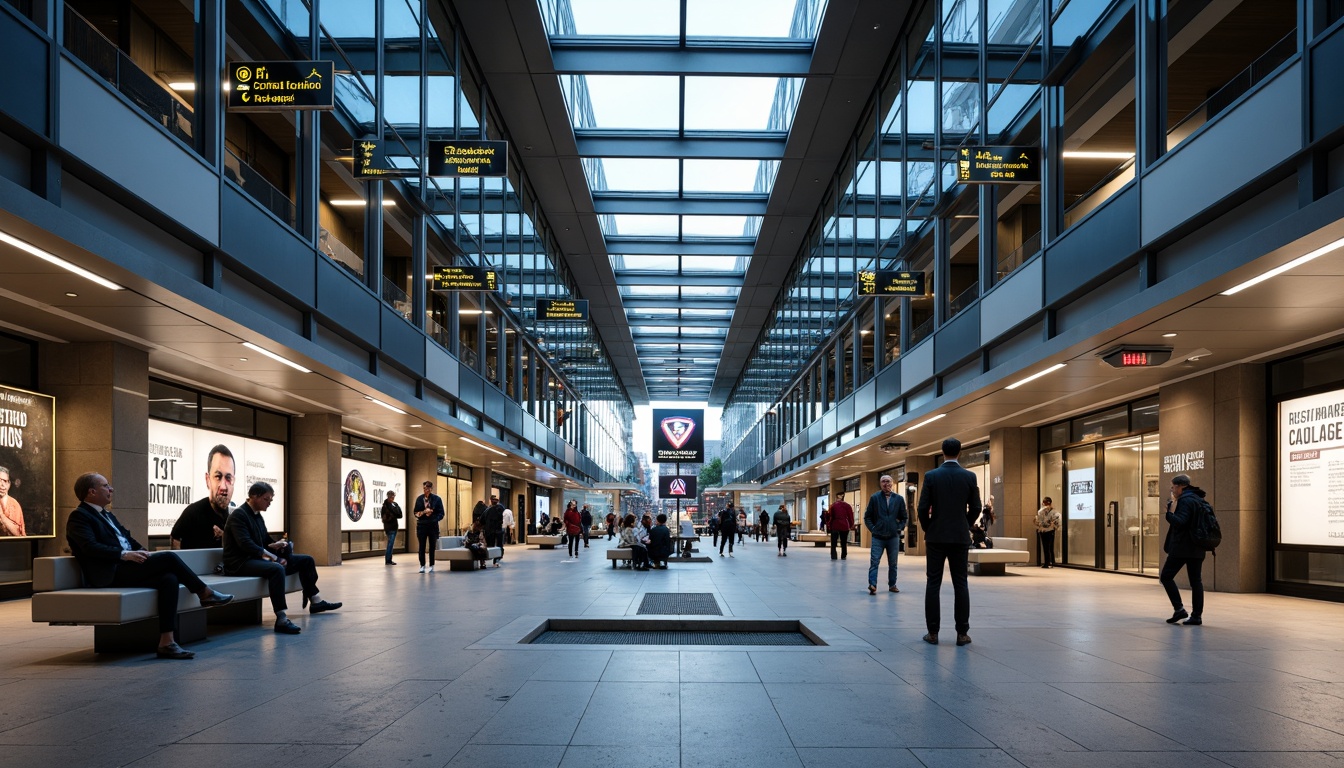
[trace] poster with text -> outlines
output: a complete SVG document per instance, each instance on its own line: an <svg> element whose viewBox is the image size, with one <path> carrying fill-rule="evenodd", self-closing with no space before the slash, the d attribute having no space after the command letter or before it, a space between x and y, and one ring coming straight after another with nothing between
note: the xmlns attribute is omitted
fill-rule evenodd
<svg viewBox="0 0 1344 768"><path fill-rule="evenodd" d="M1315 546L1344 546L1344 391L1339 390L1281 402L1278 411L1278 437L1279 543Z"/></svg>
<svg viewBox="0 0 1344 768"><path fill-rule="evenodd" d="M0 386L0 539L29 538L47 538L54 536L54 397L10 387ZM63 499L72 510L75 502L71 491Z"/></svg>
<svg viewBox="0 0 1344 768"><path fill-rule="evenodd" d="M209 495L206 479L208 454L215 445L225 445L234 456L234 482L230 509L247 501L247 489L256 481L268 482L275 490L274 500L264 515L268 531L275 533L285 532L285 447L279 444L211 431L172 422L149 420L148 468L149 472L148 512L149 536L167 536L186 506Z"/></svg>
<svg viewBox="0 0 1344 768"><path fill-rule="evenodd" d="M384 466L342 457L341 468L342 485L341 508L341 530L346 531L382 531L381 507L388 492L392 491L405 500L406 471L401 468ZM408 503L403 508L405 514L409 514L414 505L414 498L410 498Z"/></svg>

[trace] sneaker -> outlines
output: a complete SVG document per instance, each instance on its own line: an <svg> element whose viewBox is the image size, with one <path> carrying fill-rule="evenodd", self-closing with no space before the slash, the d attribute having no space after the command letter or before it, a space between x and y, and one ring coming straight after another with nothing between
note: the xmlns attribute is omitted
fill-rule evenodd
<svg viewBox="0 0 1344 768"><path fill-rule="evenodd" d="M421 565L423 566L420 566L418 572L422 574L426 572L426 566Z"/></svg>
<svg viewBox="0 0 1344 768"><path fill-rule="evenodd" d="M734 554L730 552L728 555L728 557L733 558L734 556Z"/></svg>
<svg viewBox="0 0 1344 768"><path fill-rule="evenodd" d="M427 567L426 573L433 573L434 569L434 565L433 567L432 565Z"/></svg>
<svg viewBox="0 0 1344 768"><path fill-rule="evenodd" d="M1188 618L1189 614L1183 607L1175 611L1171 618L1167 619L1165 623L1171 624L1175 624L1183 619Z"/></svg>

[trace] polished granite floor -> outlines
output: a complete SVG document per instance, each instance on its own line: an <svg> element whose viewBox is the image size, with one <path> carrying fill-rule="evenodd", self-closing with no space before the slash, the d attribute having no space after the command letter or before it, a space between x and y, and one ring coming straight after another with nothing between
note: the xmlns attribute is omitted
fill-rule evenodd
<svg viewBox="0 0 1344 768"><path fill-rule="evenodd" d="M413 555L388 568L378 557L320 570L324 597L346 601L342 611L313 617L295 610L301 636L276 636L268 626L219 629L185 662L93 654L91 629L34 625L27 600L0 603L0 766L361 766L924 766L1239 767L1344 766L1344 605L1262 595L1211 594L1203 627L1168 626L1169 607L1156 580L1061 569L1013 568L1003 577L972 577L972 646L954 647L949 625L939 647L922 643L923 559L901 559L901 594L867 595L865 555L834 563L822 549L795 546L781 559L772 545L749 543L732 559L645 573L612 570L598 541L575 563L560 552L511 547L502 569L418 575ZM711 592L729 617L807 618L830 627L837 645L814 649L517 646L510 638L537 617L632 617L647 592ZM951 594L946 585L944 615L950 624Z"/></svg>

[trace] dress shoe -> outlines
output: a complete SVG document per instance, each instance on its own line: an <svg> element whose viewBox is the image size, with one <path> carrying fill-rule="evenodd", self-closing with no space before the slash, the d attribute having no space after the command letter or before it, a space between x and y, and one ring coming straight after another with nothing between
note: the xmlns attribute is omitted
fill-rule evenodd
<svg viewBox="0 0 1344 768"><path fill-rule="evenodd" d="M1184 608L1179 608L1174 613L1171 618L1167 619L1165 623L1171 624L1175 624L1183 619L1188 618L1189 614Z"/></svg>
<svg viewBox="0 0 1344 768"><path fill-rule="evenodd" d="M1191 626L1198 626L1202 625L1202 619L1199 617L1192 617L1182 622L1184 625Z"/></svg>
<svg viewBox="0 0 1344 768"><path fill-rule="evenodd" d="M889 587L889 592L894 593L898 593L900 592L899 588L893 585Z"/></svg>
<svg viewBox="0 0 1344 768"><path fill-rule="evenodd" d="M924 642L934 645L939 644L938 636L936 632L929 632L922 638Z"/></svg>
<svg viewBox="0 0 1344 768"><path fill-rule="evenodd" d="M156 653L157 658L164 659L187 660L194 658L194 653L183 648L175 642L157 648Z"/></svg>
<svg viewBox="0 0 1344 768"><path fill-rule="evenodd" d="M295 635L301 633L301 628L290 620L286 618L275 621L274 629L275 633Z"/></svg>
<svg viewBox="0 0 1344 768"><path fill-rule="evenodd" d="M226 605L234 599L234 595L224 593L214 590L210 598L200 598L200 605L205 608Z"/></svg>
<svg viewBox="0 0 1344 768"><path fill-rule="evenodd" d="M397 564L395 562L391 560L387 560L386 562L385 560L385 565L393 565Z"/></svg>
<svg viewBox="0 0 1344 768"><path fill-rule="evenodd" d="M972 640L970 636L964 633L958 633L956 641L956 646L962 646L966 645L971 644Z"/></svg>
<svg viewBox="0 0 1344 768"><path fill-rule="evenodd" d="M872 595L876 595L877 587L874 585L869 584L868 588L869 594Z"/></svg>
<svg viewBox="0 0 1344 768"><path fill-rule="evenodd" d="M334 602L323 600L312 602L310 609L310 614L316 614L341 608L343 604L342 602Z"/></svg>

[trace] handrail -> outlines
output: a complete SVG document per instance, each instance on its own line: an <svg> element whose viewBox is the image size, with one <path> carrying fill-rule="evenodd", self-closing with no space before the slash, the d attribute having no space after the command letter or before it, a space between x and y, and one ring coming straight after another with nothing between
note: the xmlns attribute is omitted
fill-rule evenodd
<svg viewBox="0 0 1344 768"><path fill-rule="evenodd" d="M230 149L225 147L225 175L236 183L250 196L265 208L292 228L296 227L297 221L296 207L291 199L272 184Z"/></svg>

